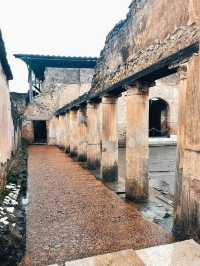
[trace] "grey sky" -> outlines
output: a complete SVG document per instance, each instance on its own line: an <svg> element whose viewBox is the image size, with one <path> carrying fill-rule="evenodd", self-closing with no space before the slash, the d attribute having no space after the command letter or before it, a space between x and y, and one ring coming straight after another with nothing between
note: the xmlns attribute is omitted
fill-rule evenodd
<svg viewBox="0 0 200 266"><path fill-rule="evenodd" d="M14 76L14 81L10 82L10 89L13 91L27 91L27 72L25 64L13 58L12 54L17 53L46 54L55 55L78 56L98 56L104 45L105 39L107 34L118 21L125 18L131 0L0 0L1 4L0 15L0 24L5 42L9 60Z"/></svg>

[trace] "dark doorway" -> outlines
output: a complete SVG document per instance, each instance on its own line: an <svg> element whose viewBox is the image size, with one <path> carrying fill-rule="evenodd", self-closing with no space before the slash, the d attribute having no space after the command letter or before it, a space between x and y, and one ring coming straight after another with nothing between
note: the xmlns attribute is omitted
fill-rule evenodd
<svg viewBox="0 0 200 266"><path fill-rule="evenodd" d="M38 143L42 144L47 143L47 134L46 121L33 121L34 135L34 142L36 143Z"/></svg>
<svg viewBox="0 0 200 266"><path fill-rule="evenodd" d="M149 100L149 136L152 137L169 137L168 117L168 114L169 110L167 102L166 102L162 99L158 98L154 98Z"/></svg>

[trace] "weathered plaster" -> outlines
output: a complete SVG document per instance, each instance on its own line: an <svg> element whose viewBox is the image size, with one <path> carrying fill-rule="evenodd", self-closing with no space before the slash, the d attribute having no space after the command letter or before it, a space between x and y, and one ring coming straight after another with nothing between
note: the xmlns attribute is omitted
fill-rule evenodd
<svg viewBox="0 0 200 266"><path fill-rule="evenodd" d="M12 119L11 114L11 107L9 91L8 82L3 70L1 63L0 65L0 190L2 189L5 181L5 178L7 170L8 162L11 158L13 146L14 138L14 128Z"/></svg>
<svg viewBox="0 0 200 266"><path fill-rule="evenodd" d="M138 72L154 64L181 49L185 48L199 40L199 30L196 18L190 10L191 0L179 0L173 1L163 0L133 0L131 7L126 20L121 22L108 34L104 48L98 61L93 81L91 93L94 94L105 89L110 86L126 78L134 73Z"/></svg>

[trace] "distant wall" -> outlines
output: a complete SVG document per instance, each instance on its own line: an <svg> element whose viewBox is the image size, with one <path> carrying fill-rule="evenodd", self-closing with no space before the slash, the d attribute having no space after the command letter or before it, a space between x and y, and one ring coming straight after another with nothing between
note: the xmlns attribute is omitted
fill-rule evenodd
<svg viewBox="0 0 200 266"><path fill-rule="evenodd" d="M14 128L13 145L13 152L15 153L21 143L21 139L22 121L23 115L26 108L27 100L27 94L25 93L20 93L12 92L10 93L11 105L11 111Z"/></svg>
<svg viewBox="0 0 200 266"><path fill-rule="evenodd" d="M23 137L32 143L34 139L32 121L35 120L44 120L49 121L52 117L54 112L57 110L86 92L91 88L92 77L94 73L94 69L90 69L68 68L69 69L61 68L47 68L45 71L45 79L42 85L41 92L38 96L34 97L33 102L28 105L25 112L24 116L23 129ZM48 142L51 142L50 138Z"/></svg>
<svg viewBox="0 0 200 266"><path fill-rule="evenodd" d="M167 102L168 106L169 106L168 123L169 128L170 132L170 135L176 135L177 133L178 110L178 105L179 83L179 78L177 74L174 74L162 79L156 81L156 86L150 88L149 91L149 99L156 98L160 98ZM118 98L118 130L119 144L121 145L125 145L126 137L126 113L127 115L126 108L126 93L123 93L121 97Z"/></svg>

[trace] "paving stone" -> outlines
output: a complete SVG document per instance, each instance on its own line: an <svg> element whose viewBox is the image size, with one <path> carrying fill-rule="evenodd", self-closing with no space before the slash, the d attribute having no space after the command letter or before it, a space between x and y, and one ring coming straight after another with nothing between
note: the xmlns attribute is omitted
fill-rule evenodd
<svg viewBox="0 0 200 266"><path fill-rule="evenodd" d="M151 266L199 266L200 264L200 247L195 241L191 240L175 243L168 245L160 246L136 251L136 253L139 257L144 263L144 265Z"/></svg>
<svg viewBox="0 0 200 266"><path fill-rule="evenodd" d="M141 250L135 251L131 250L127 250L109 254L92 257L84 259L67 262L66 261L65 266L186 266L190 265L191 266L200 266L200 247L197 243L192 240L175 243L168 245L159 246Z"/></svg>
<svg viewBox="0 0 200 266"><path fill-rule="evenodd" d="M124 250L126 251L122 251L108 254L104 255L101 255L89 258L79 260L68 262L65 263L65 266L144 266L144 264L136 254L133 250Z"/></svg>
<svg viewBox="0 0 200 266"><path fill-rule="evenodd" d="M28 169L29 174L28 183L29 203L27 213L27 256L28 266L39 266L48 265L54 263L63 264L67 261L84 258L127 249L140 249L166 243L170 243L172 240L170 235L164 231L161 227L143 219L139 212L131 205L121 200L118 196L99 181L88 171L82 168L78 163L74 162L56 147L40 146L29 146Z"/></svg>

